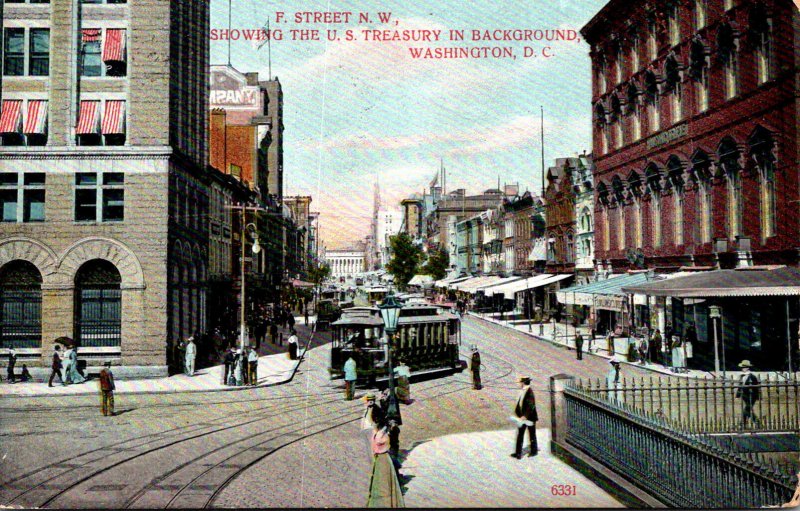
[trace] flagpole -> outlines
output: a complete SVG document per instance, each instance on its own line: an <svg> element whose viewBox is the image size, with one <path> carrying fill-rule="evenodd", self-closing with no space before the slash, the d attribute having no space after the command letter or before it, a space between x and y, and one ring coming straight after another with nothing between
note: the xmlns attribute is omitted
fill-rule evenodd
<svg viewBox="0 0 800 511"><path fill-rule="evenodd" d="M540 121L541 143L541 178L542 182L541 187L541 196L544 200L545 190L545 175L544 152L544 142L543 119L543 106L540 106Z"/></svg>

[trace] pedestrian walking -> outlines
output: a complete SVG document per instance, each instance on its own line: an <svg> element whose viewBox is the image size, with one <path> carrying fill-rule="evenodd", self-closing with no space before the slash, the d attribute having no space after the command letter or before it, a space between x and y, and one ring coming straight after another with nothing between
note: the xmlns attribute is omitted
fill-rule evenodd
<svg viewBox="0 0 800 511"><path fill-rule="evenodd" d="M671 339L671 350L672 366L671 371L673 372L680 373L684 372L685 362L684 362L682 341L679 336L673 335Z"/></svg>
<svg viewBox="0 0 800 511"><path fill-rule="evenodd" d="M649 361L648 359L649 351L648 341L646 336L638 338L637 349L639 356L639 362L643 365Z"/></svg>
<svg viewBox="0 0 800 511"><path fill-rule="evenodd" d="M621 367L620 360L615 356L608 361L611 366L606 377L606 383L608 391L608 400L620 403L622 402L622 394L620 390L621 384L621 378L620 371Z"/></svg>
<svg viewBox="0 0 800 511"><path fill-rule="evenodd" d="M614 356L615 354L615 349L614 334L612 331L608 331L607 334L606 338L607 346L607 352L609 356Z"/></svg>
<svg viewBox="0 0 800 511"><path fill-rule="evenodd" d="M410 380L411 372L409 368L401 358L397 367L392 369L397 377L396 392L397 398L402 402L407 405L411 403L410 392Z"/></svg>
<svg viewBox="0 0 800 511"><path fill-rule="evenodd" d="M309 313L308 308L309 307L305 306L304 307L303 313L305 326L308 326L309 324Z"/></svg>
<svg viewBox="0 0 800 511"><path fill-rule="evenodd" d="M17 360L17 356L16 352L12 346L8 350L7 376L7 381L10 383L16 383L15 366Z"/></svg>
<svg viewBox="0 0 800 511"><path fill-rule="evenodd" d="M295 323L295 319L293 313L288 308L286 313L287 317L287 323L289 331L293 331L294 329Z"/></svg>
<svg viewBox="0 0 800 511"><path fill-rule="evenodd" d="M297 360L298 344L298 339L294 330L290 330L291 334L288 340L288 352L290 360Z"/></svg>
<svg viewBox="0 0 800 511"><path fill-rule="evenodd" d="M57 374L62 385L66 385L64 378L61 371L62 367L62 362L60 356L60 346L55 344L54 348L51 367L51 373L49 379L48 386L52 388L53 379Z"/></svg>
<svg viewBox="0 0 800 511"><path fill-rule="evenodd" d="M395 468L389 454L390 446L388 424L380 424L373 431L371 441L371 447L373 455L373 463L367 503L367 507L374 508L386 508L405 507L404 500Z"/></svg>
<svg viewBox="0 0 800 511"><path fill-rule="evenodd" d="M252 345L249 350L247 359L249 372L248 379L251 386L257 385L258 359L259 361L258 352Z"/></svg>
<svg viewBox="0 0 800 511"><path fill-rule="evenodd" d="M517 427L517 432L515 450L511 456L521 460L525 433L527 429L529 440L529 452L528 456L536 456L538 452L538 445L536 436L535 425L538 420L538 415L534 393L530 386L531 380L529 377L521 376L516 379L520 389L514 410L515 415L511 417Z"/></svg>
<svg viewBox="0 0 800 511"><path fill-rule="evenodd" d="M263 318L259 318L256 325L254 329L255 343L255 348L256 350L260 349L261 344L266 336L267 330L267 323Z"/></svg>
<svg viewBox="0 0 800 511"><path fill-rule="evenodd" d="M742 427L744 428L749 419L755 426L760 426L760 421L753 411L754 406L760 399L760 382L757 376L750 371L752 366L749 360L744 360L737 366L741 368L742 374L739 379L739 384L736 390L736 397L742 399Z"/></svg>
<svg viewBox="0 0 800 511"><path fill-rule="evenodd" d="M185 348L185 360L186 374L193 377L194 373L195 361L197 353L197 347L194 341L194 337L190 336L187 341Z"/></svg>
<svg viewBox="0 0 800 511"><path fill-rule="evenodd" d="M101 394L101 411L104 416L114 416L114 398L113 393L115 389L115 385L110 361L106 361L104 364L104 368L100 371L99 378L99 383Z"/></svg>
<svg viewBox="0 0 800 511"><path fill-rule="evenodd" d="M73 346L71 350L68 350L69 352L68 376L65 375L67 378L68 383L78 384L83 383L85 379L78 370L78 364L79 364L77 352L79 347Z"/></svg>
<svg viewBox="0 0 800 511"><path fill-rule="evenodd" d="M472 385L474 390L480 390L482 387L480 372L481 360L477 345L473 345L471 349L472 353L470 361L470 368L472 375Z"/></svg>
<svg viewBox="0 0 800 511"><path fill-rule="evenodd" d="M580 333L576 333L575 339L574 339L576 351L576 360L582 360L583 350L583 345L584 341L582 336Z"/></svg>
<svg viewBox="0 0 800 511"><path fill-rule="evenodd" d="M354 400L354 390L357 378L357 365L351 353L344 365L345 393L345 400Z"/></svg>

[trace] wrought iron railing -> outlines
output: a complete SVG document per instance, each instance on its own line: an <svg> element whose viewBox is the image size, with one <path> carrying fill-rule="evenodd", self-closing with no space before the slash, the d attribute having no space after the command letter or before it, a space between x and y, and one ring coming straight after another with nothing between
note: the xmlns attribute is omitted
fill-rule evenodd
<svg viewBox="0 0 800 511"><path fill-rule="evenodd" d="M684 378L622 378L615 389L609 389L604 381L598 380L576 381L576 386L590 395L603 399L611 399L617 401L641 416L650 416L663 421L673 429L688 433L728 433L746 431L777 432L800 431L800 382L794 376L766 375L761 380L761 384L756 386L759 390L760 397L753 405L754 420L744 421L742 399L736 394L742 387L738 380L708 380Z"/></svg>
<svg viewBox="0 0 800 511"><path fill-rule="evenodd" d="M618 474L629 480L668 506L682 508L751 508L784 503L790 499L797 480L774 465L763 463L746 456L726 451L708 436L687 434L676 431L661 418L635 411L627 404L607 400L595 391L573 384L566 387L563 394L566 429L563 437L564 441L580 449Z"/></svg>

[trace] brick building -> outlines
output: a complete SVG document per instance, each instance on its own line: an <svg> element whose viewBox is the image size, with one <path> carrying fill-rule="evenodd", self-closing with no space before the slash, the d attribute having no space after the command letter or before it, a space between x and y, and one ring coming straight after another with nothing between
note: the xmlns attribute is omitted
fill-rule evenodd
<svg viewBox="0 0 800 511"><path fill-rule="evenodd" d="M557 158L554 166L549 167L546 175L547 183L544 202L546 225L546 237L548 256L546 268L548 273L573 273L575 269L575 229L576 225L575 210L576 194L573 188L573 175L580 163L579 158Z"/></svg>
<svg viewBox="0 0 800 511"><path fill-rule="evenodd" d="M796 266L800 216L798 212L798 74L797 7L789 0L750 1L710 0L629 3L615 0L608 3L581 31L592 48L596 217L596 258L615 268L632 266L677 267L684 265L736 266L738 253L755 264L788 263Z"/></svg>
<svg viewBox="0 0 800 511"><path fill-rule="evenodd" d="M207 1L143 0L137 2L53 0L49 2L4 2L0 7L3 35L0 93L0 265L0 340L3 352L13 345L28 365L48 365L54 338L71 335L81 346L81 356L92 366L110 358L122 366L116 374L163 375L177 354L173 348L180 339L205 328L205 288L208 242L208 188L206 140L209 6Z"/></svg>

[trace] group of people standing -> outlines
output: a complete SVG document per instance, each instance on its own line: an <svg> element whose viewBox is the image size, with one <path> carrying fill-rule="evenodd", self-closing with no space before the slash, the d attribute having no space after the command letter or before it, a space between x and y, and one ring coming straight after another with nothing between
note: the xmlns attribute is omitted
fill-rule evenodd
<svg viewBox="0 0 800 511"><path fill-rule="evenodd" d="M258 365L258 354L254 346L246 346L243 353L241 349L230 347L226 350L223 356L224 371L222 385L237 386L248 385L252 386L257 385L258 377L257 373Z"/></svg>

